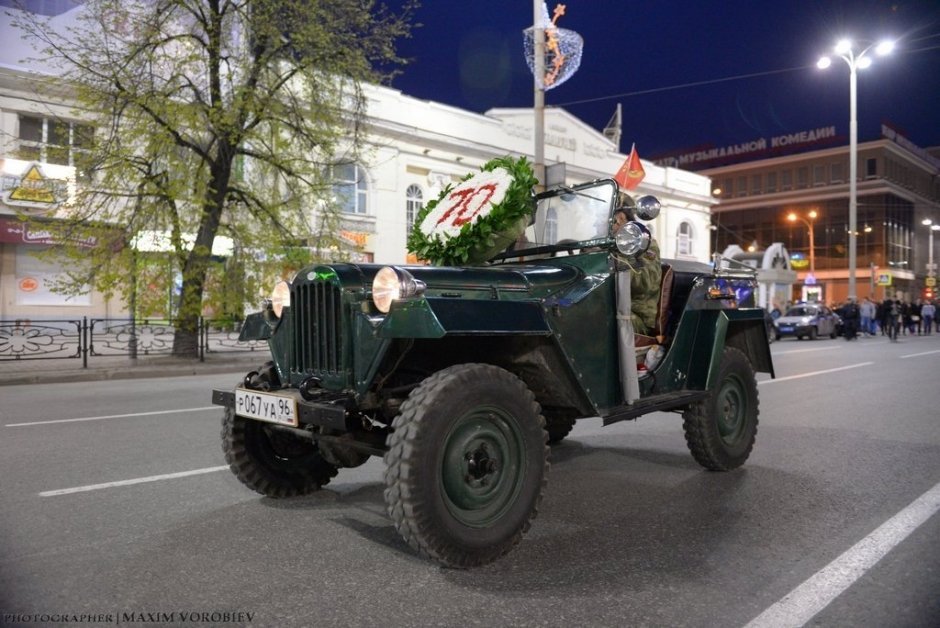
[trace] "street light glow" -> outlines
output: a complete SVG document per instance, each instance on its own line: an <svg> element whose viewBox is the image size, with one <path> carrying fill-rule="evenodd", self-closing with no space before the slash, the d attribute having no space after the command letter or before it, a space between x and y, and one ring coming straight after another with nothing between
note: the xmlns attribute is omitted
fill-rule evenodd
<svg viewBox="0 0 940 628"><path fill-rule="evenodd" d="M926 218L922 220L922 224L926 226L932 225L932 220L928 218Z"/></svg>
<svg viewBox="0 0 940 628"><path fill-rule="evenodd" d="M893 51L895 44L894 40L885 40L878 44L878 45L875 49L876 54L883 56L889 54Z"/></svg>
<svg viewBox="0 0 940 628"><path fill-rule="evenodd" d="M816 64L819 69L823 70L829 68L832 62L831 58L827 56L822 56L824 57L820 57Z"/></svg>
<svg viewBox="0 0 940 628"><path fill-rule="evenodd" d="M834 48L834 53L841 55L845 54L851 51L852 47L852 43L850 39L845 38L839 41L838 41Z"/></svg>
<svg viewBox="0 0 940 628"><path fill-rule="evenodd" d="M865 56L867 57L861 57L857 59L857 67L860 69L864 69L870 67L872 63L872 58Z"/></svg>

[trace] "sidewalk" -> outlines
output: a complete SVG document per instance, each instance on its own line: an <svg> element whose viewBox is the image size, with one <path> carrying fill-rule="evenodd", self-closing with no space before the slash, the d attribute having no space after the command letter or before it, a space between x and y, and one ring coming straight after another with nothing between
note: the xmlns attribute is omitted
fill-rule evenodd
<svg viewBox="0 0 940 628"><path fill-rule="evenodd" d="M202 375L226 373L244 374L270 359L267 349L250 352L210 352L205 355L205 360L176 358L171 356L141 356L135 361L125 356L96 356L88 358L88 368L82 368L82 358L67 358L0 361L0 386L10 385L75 382L140 378Z"/></svg>

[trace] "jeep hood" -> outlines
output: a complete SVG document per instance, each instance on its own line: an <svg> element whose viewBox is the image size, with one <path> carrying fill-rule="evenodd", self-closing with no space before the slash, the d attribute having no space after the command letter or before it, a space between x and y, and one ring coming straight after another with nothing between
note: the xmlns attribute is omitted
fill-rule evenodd
<svg viewBox="0 0 940 628"><path fill-rule="evenodd" d="M544 291L550 292L574 281L581 274L578 269L568 266L528 265L513 265L494 267L448 267L410 266L404 268L417 279L425 283L429 291L454 289L473 290L493 290L517 292Z"/></svg>

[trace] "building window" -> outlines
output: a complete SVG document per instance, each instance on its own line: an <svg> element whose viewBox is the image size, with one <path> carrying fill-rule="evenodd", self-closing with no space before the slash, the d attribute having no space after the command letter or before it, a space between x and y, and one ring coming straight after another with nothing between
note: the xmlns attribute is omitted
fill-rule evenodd
<svg viewBox="0 0 940 628"><path fill-rule="evenodd" d="M870 158L866 160L866 179L871 178L877 178L877 158Z"/></svg>
<svg viewBox="0 0 940 628"><path fill-rule="evenodd" d="M724 184L722 190L722 197L729 198L733 196L734 187L732 178L729 178L724 181Z"/></svg>
<svg viewBox="0 0 940 628"><path fill-rule="evenodd" d="M737 182L736 189L737 191L736 196L747 196L747 178L743 176L737 178Z"/></svg>
<svg viewBox="0 0 940 628"><path fill-rule="evenodd" d="M415 218L423 207L423 193L421 187L413 184L406 189L406 235L410 234L413 230Z"/></svg>
<svg viewBox="0 0 940 628"><path fill-rule="evenodd" d="M777 172L772 172L766 174L766 192L771 193L776 192L777 182Z"/></svg>
<svg viewBox="0 0 940 628"><path fill-rule="evenodd" d="M813 186L821 186L826 184L825 177L825 169L824 165L820 164L815 164L813 167Z"/></svg>
<svg viewBox="0 0 940 628"><path fill-rule="evenodd" d="M760 174L756 174L751 176L751 185L750 192L753 196L761 193L762 176Z"/></svg>
<svg viewBox="0 0 940 628"><path fill-rule="evenodd" d="M677 232L677 256L692 256L693 242L694 241L693 230L691 223L684 221L679 224Z"/></svg>
<svg viewBox="0 0 940 628"><path fill-rule="evenodd" d="M92 126L50 118L25 115L19 115L18 157L24 160L77 167L81 167L83 158L87 156L93 140L94 130Z"/></svg>
<svg viewBox="0 0 940 628"><path fill-rule="evenodd" d="M342 213L362 215L367 214L367 194L366 175L364 169L354 163L332 165L331 177L334 201Z"/></svg>
<svg viewBox="0 0 940 628"><path fill-rule="evenodd" d="M842 183L844 179L843 172L843 164L840 162L831 164L831 183Z"/></svg>
<svg viewBox="0 0 940 628"><path fill-rule="evenodd" d="M783 191L792 190L792 171L788 170L782 171L782 181L781 188Z"/></svg>
<svg viewBox="0 0 940 628"><path fill-rule="evenodd" d="M797 169L797 188L800 189L808 187L808 168L804 166Z"/></svg>

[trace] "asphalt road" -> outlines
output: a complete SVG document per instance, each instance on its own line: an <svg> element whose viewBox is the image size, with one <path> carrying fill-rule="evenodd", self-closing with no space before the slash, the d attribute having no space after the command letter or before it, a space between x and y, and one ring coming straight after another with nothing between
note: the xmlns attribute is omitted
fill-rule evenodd
<svg viewBox="0 0 940 628"><path fill-rule="evenodd" d="M400 540L384 510L380 459L340 474L327 489L313 496L280 501L261 497L244 488L224 466L219 440L221 411L209 404L209 389L235 384L236 375L0 387L0 624L118 624L304 626L737 626L813 625L824 626L940 626L940 335L891 343L884 339L783 341L772 344L778 380L760 383L761 420L756 448L744 468L727 474L701 471L686 449L678 415L661 413L603 428L599 419L584 420L553 453L547 493L531 531L514 551L496 564L469 571L446 570L420 559Z"/></svg>

